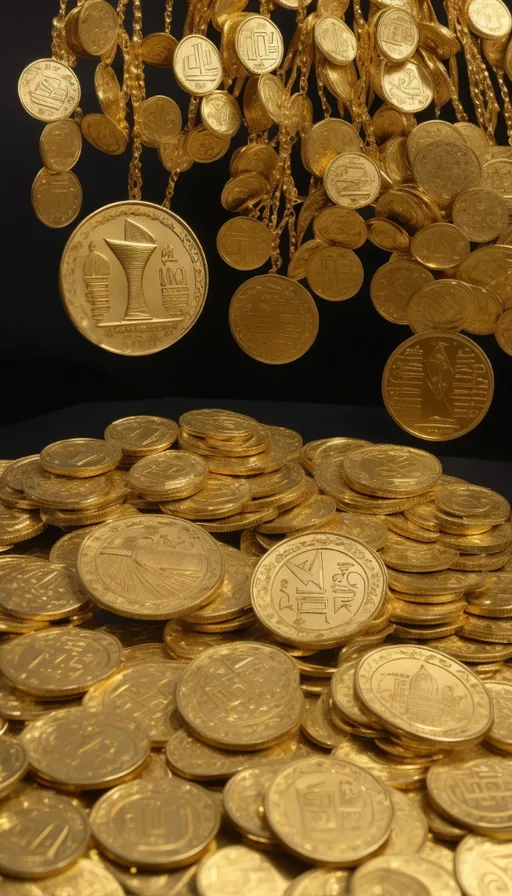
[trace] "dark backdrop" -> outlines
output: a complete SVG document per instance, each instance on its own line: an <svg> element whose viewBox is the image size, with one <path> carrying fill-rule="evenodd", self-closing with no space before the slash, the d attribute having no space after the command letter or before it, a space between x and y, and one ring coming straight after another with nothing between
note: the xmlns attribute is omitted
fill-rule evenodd
<svg viewBox="0 0 512 896"><path fill-rule="evenodd" d="M39 168L38 139L43 125L26 115L19 104L16 89L19 73L31 60L49 55L51 18L57 12L58 0L9 0L3 9L2 71L3 125L0 145L4 234L2 245L3 285L0 346L4 422L25 418L78 402L178 395L220 399L267 399L379 406L381 371L390 352L409 335L407 328L389 324L375 312L369 298L368 285L375 270L389 257L368 243L359 253L365 266L365 283L359 295L341 304L318 300L321 330L313 347L305 356L292 364L276 367L263 365L246 356L233 341L228 328L228 300L246 275L228 268L217 255L215 241L217 230L229 216L220 206L219 195L228 175L229 153L212 165L197 165L179 177L172 209L188 221L205 247L210 273L210 289L205 308L197 324L179 343L160 353L139 359L110 354L86 341L68 321L59 298L57 280L60 255L74 225L61 230L48 230L33 215L30 203L30 185ZM479 428L450 447L460 455L508 457L509 451L503 435L503 422L508 413L507 390L510 386L511 359L501 352L492 336L478 340L491 358L497 379L493 407ZM83 154L75 170L83 185L84 197L81 218L103 205L126 197L129 151L119 158L101 154L84 141ZM144 200L162 202L167 178L154 150L146 149L143 154ZM147 69L147 94L171 93L185 111L186 97L177 90L171 70ZM82 85L82 107L85 112L99 111L93 91L94 60L80 60L77 71ZM144 33L163 29L163 0L143 0ZM294 14L280 9L277 19L289 37L293 28ZM180 33L186 0L175 0L176 35ZM452 108L445 106L442 114L449 118ZM465 105L468 110L467 89L463 85ZM403 436L396 427L396 442Z"/></svg>

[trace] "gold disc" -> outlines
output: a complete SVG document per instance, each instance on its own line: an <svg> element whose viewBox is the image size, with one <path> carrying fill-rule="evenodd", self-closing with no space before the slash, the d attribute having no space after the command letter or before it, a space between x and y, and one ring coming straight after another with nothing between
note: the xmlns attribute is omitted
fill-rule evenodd
<svg viewBox="0 0 512 896"><path fill-rule="evenodd" d="M491 403L494 389L494 374L487 356L473 341L462 335L454 333L431 332L411 337L399 346L388 359L383 373L382 386L383 399L388 411L398 425L407 432L427 440L439 441L455 438L468 432L481 422L488 410ZM410 401L409 368L414 366L417 398L413 406ZM479 369L478 382L468 387L466 376L468 365ZM465 399L461 400L459 396L459 387L464 382ZM464 356L464 365L459 365L460 351Z"/></svg>
<svg viewBox="0 0 512 896"><path fill-rule="evenodd" d="M462 263L458 269L457 276L468 283L483 286L493 291L501 302L504 310L510 309L512 305L512 247L505 245L493 245L478 248L471 253Z"/></svg>
<svg viewBox="0 0 512 896"><path fill-rule="evenodd" d="M367 236L364 220L357 212L347 208L329 206L318 212L313 221L313 231L316 238L326 243L332 242L349 249L356 249L362 246L366 240Z"/></svg>
<svg viewBox="0 0 512 896"><path fill-rule="evenodd" d="M44 167L49 171L56 173L68 172L77 162L81 154L82 140L80 128L73 119L68 118L60 121L50 122L44 129L39 140L39 149Z"/></svg>
<svg viewBox="0 0 512 896"><path fill-rule="evenodd" d="M95 91L100 106L103 113L114 121L120 123L124 118L126 111L126 104L123 98L121 88L116 74L111 66L101 61L96 68L94 77Z"/></svg>
<svg viewBox="0 0 512 896"><path fill-rule="evenodd" d="M185 143L185 150L191 159L196 162L202 164L207 164L217 160L223 156L229 148L230 142L228 137L214 134L203 125L197 125L186 134Z"/></svg>
<svg viewBox="0 0 512 896"><path fill-rule="evenodd" d="M241 111L236 98L226 91L220 90L214 90L203 97L201 103L201 119L204 126L215 136L226 138L232 138L240 128L242 121Z"/></svg>
<svg viewBox="0 0 512 896"><path fill-rule="evenodd" d="M422 122L411 131L407 137L407 154L410 164L412 165L417 154L422 147L436 140L446 140L461 144L465 142L461 132L452 124L440 119L434 119L434 120Z"/></svg>
<svg viewBox="0 0 512 896"><path fill-rule="evenodd" d="M344 476L349 486L365 494L391 498L418 495L429 490L438 482L442 472L442 465L435 456L425 451L404 446L390 445L372 445L354 450L346 455L343 464Z"/></svg>
<svg viewBox="0 0 512 896"><path fill-rule="evenodd" d="M408 113L415 113L421 111L427 107L433 99L434 89L433 81L428 69L418 59L408 59L407 61L396 64L389 62L383 62L380 72L380 79L382 87L382 93L384 100L399 110Z"/></svg>
<svg viewBox="0 0 512 896"><path fill-rule="evenodd" d="M490 335L495 333L502 310L502 306L500 301L494 292L484 287L472 284L470 287L472 303L472 310L469 318L465 323L464 327L467 333L478 335Z"/></svg>
<svg viewBox="0 0 512 896"><path fill-rule="evenodd" d="M113 353L131 355L152 354L176 342L193 326L203 308L208 286L208 277L206 261L198 240L185 222L164 208L146 202L128 201L106 206L86 218L74 231L64 249L60 270L60 286L65 306L74 324L87 339Z"/></svg>
<svg viewBox="0 0 512 896"><path fill-rule="evenodd" d="M140 126L144 143L153 147L158 147L160 143L177 138L181 131L182 123L182 117L179 107L170 97L156 95L143 101L140 107Z"/></svg>
<svg viewBox="0 0 512 896"><path fill-rule="evenodd" d="M376 43L381 53L389 62L400 63L409 59L415 54L419 39L419 30L418 25L413 15L405 9L395 8L385 9L376 22L375 35Z"/></svg>
<svg viewBox="0 0 512 896"><path fill-rule="evenodd" d="M508 860L510 849L509 845L488 837L468 834L460 843L456 850L455 861L455 867L457 880L465 893L469 896L485 896L485 882L494 879L498 887L502 888L505 894L510 885L510 874Z"/></svg>
<svg viewBox="0 0 512 896"><path fill-rule="evenodd" d="M386 887L393 891L406 893L410 896L436 896L441 893L445 896L459 896L460 891L454 879L453 868L449 872L435 862L421 856L414 856L413 861L408 860L404 861L404 857L392 855L384 856L372 859L356 871L351 881L351 888L354 896L364 896L373 889L377 891Z"/></svg>
<svg viewBox="0 0 512 896"><path fill-rule="evenodd" d="M357 152L343 152L331 161L324 173L324 188L331 201L340 206L356 209L364 207L374 202L378 195L381 187L381 177L378 167L369 157Z"/></svg>
<svg viewBox="0 0 512 896"><path fill-rule="evenodd" d="M250 356L264 363L273 364L289 363L300 357L311 347L317 335L319 319L317 308L309 292L293 280L273 273L251 278L238 288L231 300L229 311L229 322L231 331L240 348Z"/></svg>
<svg viewBox="0 0 512 896"><path fill-rule="evenodd" d="M358 133L350 123L341 119L329 118L314 125L307 136L305 150L308 167L318 177L322 177L328 166L339 154L348 152L357 153L360 149L361 143Z"/></svg>
<svg viewBox="0 0 512 896"><path fill-rule="evenodd" d="M472 295L471 288L459 280L442 279L428 284L420 289L411 299L407 308L407 318L412 331L417 334L432 331L445 331L456 332L465 328L470 319L472 312Z"/></svg>
<svg viewBox="0 0 512 896"><path fill-rule="evenodd" d="M452 211L453 223L463 231L467 238L473 242L488 242L497 238L507 225L509 218L509 212L506 202L498 192L484 188L474 188L461 193L455 200Z"/></svg>
<svg viewBox="0 0 512 896"><path fill-rule="evenodd" d="M131 487L150 500L161 501L186 498L198 492L206 483L208 475L208 466L205 460L199 456L186 451L168 451L140 459L131 468L129 474L129 480Z"/></svg>
<svg viewBox="0 0 512 896"><path fill-rule="evenodd" d="M314 38L316 46L325 57L331 62L338 65L347 65L355 59L357 51L357 41L355 35L342 19L334 16L324 15L317 18L314 28Z"/></svg>
<svg viewBox="0 0 512 896"><path fill-rule="evenodd" d="M470 246L469 239L461 229L453 224L441 222L431 224L414 234L411 243L411 253L413 258L428 268L434 270L451 270L461 264L470 253Z"/></svg>
<svg viewBox="0 0 512 896"><path fill-rule="evenodd" d="M175 443L179 430L177 424L171 419L155 416L138 415L119 419L114 421L105 429L104 437L107 442L122 450L124 454L128 454L132 456L142 456L167 450Z"/></svg>
<svg viewBox="0 0 512 896"><path fill-rule="evenodd" d="M319 296L330 301L342 301L352 297L358 293L364 280L364 272L362 264L358 257L352 250L337 246L330 246L318 250L311 254L307 263L306 275L310 288Z"/></svg>
<svg viewBox="0 0 512 896"><path fill-rule="evenodd" d="M271 241L269 231L259 219L245 217L238 217L226 221L219 230L217 237L217 250L222 259L232 267L238 270L252 270L262 266L269 259L271 252Z"/></svg>
<svg viewBox="0 0 512 896"><path fill-rule="evenodd" d="M467 16L469 26L474 33L483 38L497 40L497 39L509 37L512 29L512 16L508 7L502 0L470 0L467 7Z"/></svg>
<svg viewBox="0 0 512 896"><path fill-rule="evenodd" d="M512 829L512 808L504 795L510 786L511 769L509 759L490 756L485 758L446 761L435 764L429 771L427 778L428 795L435 808L451 820L467 829L498 839L509 840ZM501 782L491 795L487 793L486 783L491 777Z"/></svg>
<svg viewBox="0 0 512 896"><path fill-rule="evenodd" d="M41 59L30 63L21 73L18 83L18 93L22 106L29 115L43 122L52 122L67 118L74 112L80 102L80 84L78 78L71 68L61 62L51 59Z"/></svg>
<svg viewBox="0 0 512 896"><path fill-rule="evenodd" d="M0 585L0 608L5 612L21 619L50 620L64 619L80 612L89 605L88 597L81 589L75 573L68 569L40 560L35 559L28 565L23 562L13 563L2 575Z"/></svg>
<svg viewBox="0 0 512 896"><path fill-rule="evenodd" d="M433 275L421 265L413 261L404 260L391 262L381 266L373 276L370 286L370 296L374 306L380 315L393 323L404 324L408 322L407 310L412 297L423 287L433 282Z"/></svg>
<svg viewBox="0 0 512 896"><path fill-rule="evenodd" d="M272 71L278 68L282 61L284 50L283 38L279 29L270 19L260 15L250 15L243 18L236 29L234 47L237 56L243 67L252 74L259 75Z"/></svg>
<svg viewBox="0 0 512 896"><path fill-rule="evenodd" d="M415 154L413 162L413 172L418 186L426 192L431 198L443 204L451 204L463 191L479 186L482 176L482 165L478 156L468 145L450 140L440 139L425 144Z"/></svg>
<svg viewBox="0 0 512 896"><path fill-rule="evenodd" d="M245 482L231 479L225 476L209 475L205 485L196 493L192 496L184 499L164 502L160 506L164 513L192 520L209 520L220 519L240 513L250 501L251 494L249 485Z"/></svg>
<svg viewBox="0 0 512 896"><path fill-rule="evenodd" d="M238 844L233 846L227 846L214 852L212 856L205 858L200 864L197 875L198 896L220 896L223 886L220 882L228 879L235 892L242 892L244 888L256 881L263 881L266 892L265 896L282 896L295 875L296 869L293 863L281 856L265 855L255 848ZM279 0L280 6L294 0ZM261 842L254 839L250 844Z"/></svg>
<svg viewBox="0 0 512 896"><path fill-rule="evenodd" d="M4 797L11 790L15 787L17 783L26 773L28 769L28 758L22 743L18 737L7 735L0 737L0 796Z"/></svg>
<svg viewBox="0 0 512 896"><path fill-rule="evenodd" d="M61 228L70 224L79 214L82 203L83 194L80 182L74 173L68 170L61 173L53 173L42 168L35 177L31 190L31 198L34 211L39 220L48 227L55 228Z"/></svg>
<svg viewBox="0 0 512 896"><path fill-rule="evenodd" d="M40 454L41 465L48 473L75 478L82 478L95 477L114 469L120 461L122 455L120 450L101 439L65 439L47 445ZM104 488L100 494L104 494ZM80 486L76 486L78 491Z"/></svg>
<svg viewBox="0 0 512 896"><path fill-rule="evenodd" d="M126 150L128 143L128 139L127 132L115 121L103 114L99 113L91 113L84 116L81 123L82 134L88 141L93 146L100 151L112 155L117 155L121 154Z"/></svg>
<svg viewBox="0 0 512 896"><path fill-rule="evenodd" d="M87 4L82 6L77 17L76 28L77 38L86 53L93 56L100 56L109 51L117 39L119 23L116 11L111 4L102 0L88 0Z"/></svg>
<svg viewBox="0 0 512 896"><path fill-rule="evenodd" d="M504 312L499 318L496 324L495 334L498 344L507 354L512 355L512 308L509 310Z"/></svg>
<svg viewBox="0 0 512 896"><path fill-rule="evenodd" d="M177 40L170 34L163 32L156 32L146 35L141 43L141 52L142 58L145 63L156 67L167 68L171 68L175 51L177 44Z"/></svg>
<svg viewBox="0 0 512 896"><path fill-rule="evenodd" d="M175 78L182 89L194 96L203 96L218 88L222 80L222 62L216 46L204 36L197 34L192 34L183 38L177 45L174 51L172 62Z"/></svg>

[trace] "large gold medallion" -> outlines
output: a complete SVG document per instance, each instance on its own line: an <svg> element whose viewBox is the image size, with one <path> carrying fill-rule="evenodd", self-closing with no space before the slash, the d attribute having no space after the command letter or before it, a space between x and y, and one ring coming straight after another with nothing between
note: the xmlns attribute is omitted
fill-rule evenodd
<svg viewBox="0 0 512 896"><path fill-rule="evenodd" d="M203 251L196 237L186 223L169 211L152 203L128 201L111 204L93 213L78 226L68 241L61 260L60 285L64 304L73 323L87 339L107 350L118 354L143 355L159 351L178 341L194 324L203 308L208 285L208 271Z"/></svg>

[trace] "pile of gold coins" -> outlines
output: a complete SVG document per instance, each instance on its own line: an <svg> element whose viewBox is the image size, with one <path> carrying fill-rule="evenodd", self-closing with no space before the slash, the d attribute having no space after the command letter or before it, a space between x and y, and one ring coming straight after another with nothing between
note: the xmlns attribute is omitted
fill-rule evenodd
<svg viewBox="0 0 512 896"><path fill-rule="evenodd" d="M0 891L7 896L156 896L373 896L397 892L425 896L485 896L512 891L512 591L512 531L510 502L494 491L444 474L436 456L411 448L338 436L303 444L299 433L230 411L207 409L187 411L178 421L141 415L112 422L101 439L76 438L50 444L37 455L2 463L0 501Z"/></svg>

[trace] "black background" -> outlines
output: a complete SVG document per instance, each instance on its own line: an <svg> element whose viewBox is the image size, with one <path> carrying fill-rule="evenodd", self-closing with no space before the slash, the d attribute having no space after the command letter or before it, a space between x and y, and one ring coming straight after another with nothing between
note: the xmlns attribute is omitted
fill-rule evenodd
<svg viewBox="0 0 512 896"><path fill-rule="evenodd" d="M365 268L365 283L359 295L341 304L317 300L320 316L320 332L312 349L295 363L277 367L260 364L242 353L230 335L227 316L230 297L247 275L227 267L216 254L215 241L219 227L229 216L220 206L219 195L229 175L229 156L245 135L242 130L223 159L210 165L196 164L179 178L171 209L187 220L204 246L209 265L210 287L205 309L194 328L177 344L158 354L140 358L115 356L86 341L67 319L59 297L57 282L59 260L65 243L75 225L59 230L46 229L33 215L30 203L30 185L40 166L38 142L43 125L27 116L18 103L16 88L19 73L31 60L50 55L51 18L57 12L58 0L10 0L2 9L2 93L4 100L0 173L2 181L2 268L0 371L3 387L3 423L30 417L78 402L154 398L169 395L223 399L258 399L372 406L381 406L380 383L382 369L390 352L409 335L408 329L387 323L375 311L367 293L372 274L389 256L368 243L359 253ZM509 443L504 434L504 423L510 416L507 391L510 386L511 359L500 351L492 336L477 339L495 367L496 389L492 409L477 430L451 444L435 446L438 453L510 459ZM103 205L126 198L129 151L117 158L101 154L84 141L82 156L75 170L85 191L80 219ZM168 178L152 149L143 152L144 200L162 202ZM186 117L186 97L177 89L171 71L146 68L147 94L166 93L176 98ZM93 91L94 60L80 60L77 71L82 87L82 107L85 113L99 110ZM143 0L144 33L163 30L163 0ZM294 14L280 9L275 18L289 39L293 31ZM186 6L185 0L175 0L173 33L179 36ZM411 440L394 426L395 440L430 447L427 443ZM467 111L473 114L464 83L461 94ZM453 121L451 106L443 107L443 117ZM431 108L417 117L422 121L434 116ZM299 190L307 190L307 181L299 181Z"/></svg>

